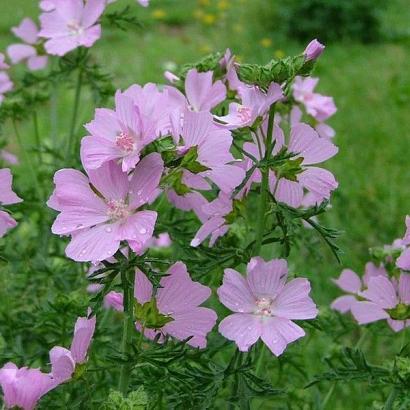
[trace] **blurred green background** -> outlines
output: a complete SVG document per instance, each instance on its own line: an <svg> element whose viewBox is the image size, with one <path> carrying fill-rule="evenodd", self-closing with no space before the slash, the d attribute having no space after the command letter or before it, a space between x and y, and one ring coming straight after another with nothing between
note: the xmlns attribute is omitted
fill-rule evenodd
<svg viewBox="0 0 410 410"><path fill-rule="evenodd" d="M142 27L124 32L110 29L103 32L103 37L93 49L97 59L102 62L105 70L113 74L117 88L124 88L133 83L163 82L163 70L174 70L177 65L196 60L205 54L230 47L240 61L265 63L272 58L299 53L313 37L326 38L326 51L321 57L315 72L320 78L318 92L334 97L339 112L328 122L336 129L335 143L340 147L339 154L327 164L341 184L332 199L332 208L324 218L324 224L345 231L339 242L344 252L342 266L338 265L328 250L318 241L319 251L313 254L303 246L292 251L291 260L295 270L308 276L313 282L314 299L320 304L327 304L339 293L329 279L338 275L342 267L350 267L361 273L368 258L368 247L391 242L404 234L404 217L410 210L410 6L409 0L392 0L384 2L356 1L370 7L375 16L367 20L368 7L358 11L348 10L355 1L329 1L335 8L331 15L312 15L302 11L315 1L233 0L152 0L148 9L134 5L134 0L119 0L110 9L119 9L128 3L141 20ZM0 52L14 41L9 29L25 16L38 17L37 0L3 0L0 9ZM334 409L367 408L373 396L361 402L360 391L364 386L359 384L355 392L336 387ZM67 129L71 113L70 109L73 93L61 87L58 97L59 129ZM82 104L80 118L81 124L91 120L94 107L89 97ZM40 117L40 129L45 138L50 138L49 111L44 109ZM22 133L28 144L32 143L31 125L25 124ZM365 345L370 354L377 360L373 339L368 339ZM382 344L393 345L394 334L387 332ZM7 130L12 152L16 152L12 130ZM325 348L326 340L317 340L316 349ZM360 335L354 335L347 343L354 344ZM340 20L341 11L346 12L347 20Z"/></svg>

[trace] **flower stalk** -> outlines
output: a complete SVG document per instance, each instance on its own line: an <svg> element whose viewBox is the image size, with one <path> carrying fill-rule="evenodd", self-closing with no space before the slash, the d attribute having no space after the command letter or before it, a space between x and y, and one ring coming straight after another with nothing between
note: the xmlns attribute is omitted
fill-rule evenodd
<svg viewBox="0 0 410 410"><path fill-rule="evenodd" d="M134 273L130 270L126 269L121 272L121 277L124 299L124 314L123 331L121 347L121 353L123 354L125 361L130 351L132 335L135 331L134 327L133 310L134 279ZM130 376L132 368L126 360L121 366L118 388L122 394L126 395L128 391Z"/></svg>
<svg viewBox="0 0 410 410"><path fill-rule="evenodd" d="M265 225L265 216L267 207L267 203L269 184L269 169L270 168L266 167L261 168L262 179L260 189L259 205L257 217L256 236L255 245L253 255L259 255L261 250L262 244ZM274 146L273 139L273 131L275 108L274 103L270 108L268 122L268 126L266 138L265 147L264 161L268 162L271 157L272 151Z"/></svg>

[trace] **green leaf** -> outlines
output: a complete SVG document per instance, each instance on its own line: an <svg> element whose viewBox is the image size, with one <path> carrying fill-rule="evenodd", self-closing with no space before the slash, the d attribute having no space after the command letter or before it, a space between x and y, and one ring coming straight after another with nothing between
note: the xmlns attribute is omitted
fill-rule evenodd
<svg viewBox="0 0 410 410"><path fill-rule="evenodd" d="M142 324L145 328L154 329L158 329L164 326L169 322L174 321L172 317L161 314L158 309L157 304L156 298L152 298L149 302L142 304L135 302L134 309L134 313L136 320Z"/></svg>
<svg viewBox="0 0 410 410"><path fill-rule="evenodd" d="M197 161L198 157L198 150L196 146L190 148L183 158L181 164L182 167L190 171L195 174L209 170L209 168L201 164Z"/></svg>

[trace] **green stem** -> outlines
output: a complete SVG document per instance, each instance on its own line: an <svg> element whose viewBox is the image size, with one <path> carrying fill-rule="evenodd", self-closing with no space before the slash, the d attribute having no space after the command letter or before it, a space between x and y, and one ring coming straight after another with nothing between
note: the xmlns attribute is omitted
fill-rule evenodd
<svg viewBox="0 0 410 410"><path fill-rule="evenodd" d="M337 382L334 382L328 392L322 403L322 409L325 410L328 403L336 387Z"/></svg>
<svg viewBox="0 0 410 410"><path fill-rule="evenodd" d="M71 158L71 153L73 142L76 125L79 107L83 77L82 68L79 68L78 76L77 81L74 100L74 105L71 123L70 127L70 131L67 144L66 157L66 161L69 162Z"/></svg>
<svg viewBox="0 0 410 410"><path fill-rule="evenodd" d="M266 344L262 343L258 353L258 358L257 358L255 374L258 376L261 372L262 366L264 362L263 359L266 348Z"/></svg>
<svg viewBox="0 0 410 410"><path fill-rule="evenodd" d="M134 330L133 307L134 281L134 275L132 271L126 271L121 272L121 276L124 299L124 315L123 332L121 350L125 360L127 360L127 357L130 351L132 335ZM118 389L125 397L127 395L132 367L128 362L125 362L121 365Z"/></svg>
<svg viewBox="0 0 410 410"><path fill-rule="evenodd" d="M33 120L34 134L37 151L38 160L39 164L42 164L42 157L40 140L40 136L39 129L37 112L35 110L33 113Z"/></svg>
<svg viewBox="0 0 410 410"><path fill-rule="evenodd" d="M16 121L14 118L12 122L15 134L21 151L25 161L29 167L33 185L34 186L39 200L43 202L43 193L39 183L37 173L36 173L34 168L27 151L19 133Z"/></svg>
<svg viewBox="0 0 410 410"><path fill-rule="evenodd" d="M393 406L398 394L396 387L393 387L384 406L383 410L392 410L393 408Z"/></svg>
<svg viewBox="0 0 410 410"><path fill-rule="evenodd" d="M269 184L269 168L265 166L266 167L261 168L262 178L260 189L259 207L257 216L256 237L255 245L254 250L254 255L259 255L261 250L265 226L266 225L265 216L267 207L267 203ZM268 127L265 145L265 153L264 158L265 162L269 160L271 156L273 148L273 136L274 114L274 105L272 105L269 112Z"/></svg>

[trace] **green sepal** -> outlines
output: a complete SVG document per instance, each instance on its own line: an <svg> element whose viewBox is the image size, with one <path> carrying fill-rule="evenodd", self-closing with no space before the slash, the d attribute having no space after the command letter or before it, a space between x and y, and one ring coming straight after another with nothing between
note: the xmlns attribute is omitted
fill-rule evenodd
<svg viewBox="0 0 410 410"><path fill-rule="evenodd" d="M275 172L277 178L285 178L291 181L297 182L297 175L303 171L301 165L304 159L303 157L298 157L300 158L293 159L289 159L279 166L273 168Z"/></svg>
<svg viewBox="0 0 410 410"><path fill-rule="evenodd" d="M148 302L141 304L135 301L134 308L134 316L138 322L140 322L145 328L156 329L162 328L164 326L169 322L173 321L173 317L166 316L160 313L157 306L157 302L155 298L153 298Z"/></svg>
<svg viewBox="0 0 410 410"><path fill-rule="evenodd" d="M410 305L407 305L403 303L399 303L395 308L391 309L387 309L387 311L390 316L393 320L405 320L410 319Z"/></svg>
<svg viewBox="0 0 410 410"><path fill-rule="evenodd" d="M181 163L181 167L182 167L190 171L195 174L209 170L209 168L201 164L197 161L198 157L198 150L196 146L190 148L184 156Z"/></svg>

